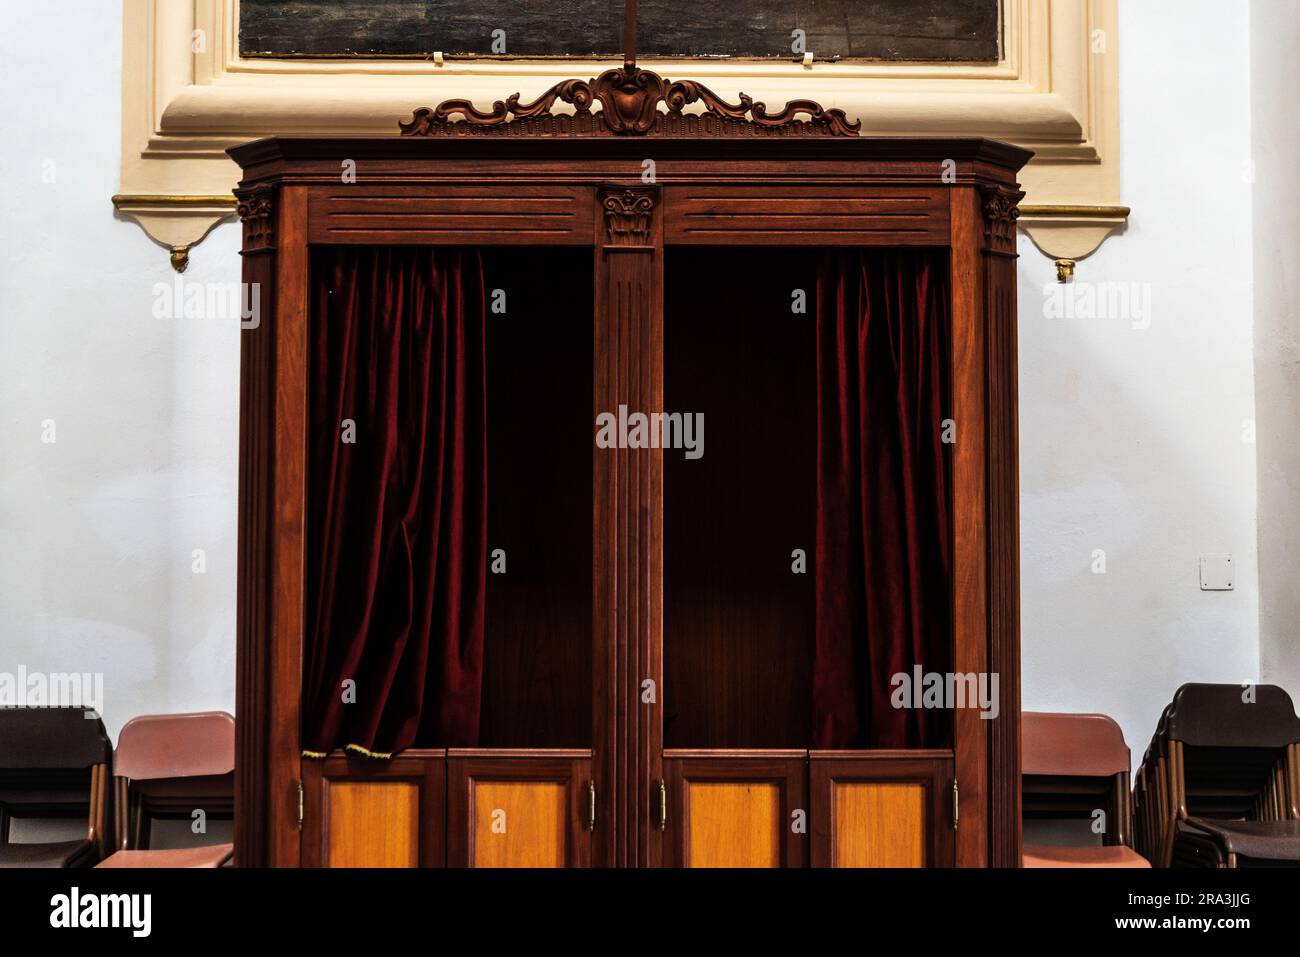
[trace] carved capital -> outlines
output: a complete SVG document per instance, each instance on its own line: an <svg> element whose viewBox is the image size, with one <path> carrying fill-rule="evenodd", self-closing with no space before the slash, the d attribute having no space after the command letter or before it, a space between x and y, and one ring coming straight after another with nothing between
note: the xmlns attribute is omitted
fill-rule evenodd
<svg viewBox="0 0 1300 957"><path fill-rule="evenodd" d="M530 103L520 103L520 93L495 102L491 111L479 111L468 99L448 99L435 108L419 108L408 123L398 124L403 136L482 135L726 135L733 132L746 135L857 136L861 123L849 121L841 109L826 109L812 100L791 100L779 112L769 113L764 104L741 92L738 104L729 103L696 81L669 81L652 71L625 64L589 80L570 79L557 84ZM557 101L574 106L572 115L551 112ZM684 107L699 103L704 111L698 115L684 113Z"/></svg>
<svg viewBox="0 0 1300 957"><path fill-rule="evenodd" d="M273 248L275 240L274 199L274 187L264 185L243 191L236 190L237 203L236 212L244 226L244 240L243 249L245 253Z"/></svg>
<svg viewBox="0 0 1300 957"><path fill-rule="evenodd" d="M1018 190L1000 186L981 185L979 189L983 200L982 206L985 226L985 248L1001 251L1014 251L1017 220L1019 216L1018 204L1025 194Z"/></svg>
<svg viewBox="0 0 1300 957"><path fill-rule="evenodd" d="M626 187L606 187L602 192L602 205L606 231L607 245L624 246L650 245L653 241L652 219L656 202L656 191L651 189L641 189Z"/></svg>

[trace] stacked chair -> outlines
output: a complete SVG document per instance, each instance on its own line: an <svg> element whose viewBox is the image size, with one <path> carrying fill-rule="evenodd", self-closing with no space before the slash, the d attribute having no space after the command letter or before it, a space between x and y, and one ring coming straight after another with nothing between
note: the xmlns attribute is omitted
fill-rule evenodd
<svg viewBox="0 0 1300 957"><path fill-rule="evenodd" d="M1137 845L1159 867L1217 867L1300 866L1300 721L1285 690L1271 685L1245 686L1225 684L1187 684L1180 687L1162 715L1139 770L1134 789Z"/></svg>
<svg viewBox="0 0 1300 957"><path fill-rule="evenodd" d="M1146 868L1151 864L1132 849L1132 809L1129 792L1130 752L1117 723L1105 715L1026 712L1022 715L1022 809L1025 819L1067 819L1098 820L1097 811L1105 812L1101 846L1062 846L1026 845L1022 857L1024 868Z"/></svg>
<svg viewBox="0 0 1300 957"><path fill-rule="evenodd" d="M45 707L39 708L0 708L0 867L88 867L100 859L106 843L111 745L100 717L81 708ZM86 836L75 840L37 843L10 843L11 826L15 818L47 820L72 818L86 823Z"/></svg>
<svg viewBox="0 0 1300 957"><path fill-rule="evenodd" d="M224 711L138 717L127 723L121 731L114 767L117 850L98 867L219 867L230 861L234 849L231 843L205 844L195 847L152 849L152 823L160 818L190 822L197 809L210 821L233 819L234 719Z"/></svg>

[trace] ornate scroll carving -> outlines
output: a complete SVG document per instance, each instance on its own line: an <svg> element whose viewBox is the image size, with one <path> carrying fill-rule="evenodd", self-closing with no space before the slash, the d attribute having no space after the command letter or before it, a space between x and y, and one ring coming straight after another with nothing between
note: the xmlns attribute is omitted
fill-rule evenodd
<svg viewBox="0 0 1300 957"><path fill-rule="evenodd" d="M604 193L602 202L609 245L647 245L652 242L651 219L656 197L652 191L627 188L612 188Z"/></svg>
<svg viewBox="0 0 1300 957"><path fill-rule="evenodd" d="M983 198L983 211L985 227L985 244L987 248L1002 251L1014 250L1016 223L1019 217L1018 204L1025 194L1020 191L998 186L980 186L980 191Z"/></svg>
<svg viewBox="0 0 1300 957"><path fill-rule="evenodd" d="M730 104L696 81L669 81L651 71L627 65L607 71L589 81L572 79L556 84L531 103L520 103L520 93L494 103L491 111L480 111L466 99L447 100L436 107L416 110L410 122L398 124L404 136L421 136L490 134L505 135L720 135L703 131L699 117L712 117L730 132L764 135L857 136L861 123L849 121L842 110L826 109L812 100L790 100L780 112L768 113L766 105L741 92L739 104ZM557 101L574 107L573 115L551 112ZM685 106L702 103L704 114L684 114ZM659 103L663 103L667 112L660 112ZM591 110L599 102L600 110Z"/></svg>
<svg viewBox="0 0 1300 957"><path fill-rule="evenodd" d="M235 191L238 201L236 212L244 226L244 253L267 249L274 247L274 192L271 186L260 186L248 191Z"/></svg>

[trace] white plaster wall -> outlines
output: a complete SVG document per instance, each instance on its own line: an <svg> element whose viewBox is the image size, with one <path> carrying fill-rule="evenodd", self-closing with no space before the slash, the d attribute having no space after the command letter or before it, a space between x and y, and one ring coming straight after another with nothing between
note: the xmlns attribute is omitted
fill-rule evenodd
<svg viewBox="0 0 1300 957"><path fill-rule="evenodd" d="M105 720L113 737L128 718L142 713L233 708L236 541L238 328L234 323L153 318L153 284L173 280L167 254L133 223L117 218L109 199L117 191L120 144L121 3L102 0L64 0L47 4L6 3L0 39L0 103L6 142L0 153L0 561L0 670L103 672ZM195 250L186 280L239 280L238 230L224 225ZM191 572L192 551L206 549L207 573ZM43 421L54 420L56 442L42 443Z"/></svg>
<svg viewBox="0 0 1300 957"><path fill-rule="evenodd" d="M1023 700L1026 710L1101 711L1118 719L1138 763L1164 705L1181 682L1259 680L1255 446L1243 441L1243 421L1255 417L1252 360L1249 7L1212 0L1120 0L1120 67L1123 202L1133 210L1128 229L1079 265L1077 281L1149 283L1152 315L1147 329L1141 319L1046 319L1042 286L1054 282L1053 267L1022 236L1019 285ZM1232 553L1236 571L1233 591L1200 592L1197 561L1201 553ZM1096 548L1105 551L1105 575L1091 571Z"/></svg>
<svg viewBox="0 0 1300 957"><path fill-rule="evenodd" d="M1119 718L1138 758L1162 704L1181 681L1255 679L1260 661L1255 535L1255 448L1241 442L1241 421L1255 416L1251 330L1250 43L1247 7L1213 0L1120 0L1124 199L1135 210L1129 229L1080 266L1080 280L1150 283L1153 318L1145 331L1124 320L1045 319L1041 288L1054 280L1052 263L1021 239L1021 386L1024 702L1029 709L1102 710ZM63 0L56 4L7 4L0 40L0 102L7 139L0 158L0 576L0 670L103 670L106 718L113 734L135 713L233 707L238 331L233 323L153 318L152 285L173 279L166 254L108 205L117 186L120 98L120 2ZM225 224L194 250L187 281L238 280L237 229ZM1239 568L1234 592L1201 593L1197 583L1197 555L1231 551ZM207 574L190 572L194 548L207 550ZM1092 550L1106 550L1107 574L1091 574ZM45 419L56 420L57 443L40 442ZM45 161L55 163L56 182L41 182ZM1268 16L1286 16L1284 0ZM59 48L58 64L41 51Z"/></svg>
<svg viewBox="0 0 1300 957"><path fill-rule="evenodd" d="M1300 702L1300 307L1300 171L1300 124L1297 120L1296 96L1300 88L1300 9L1293 0L1254 0L1251 28L1252 135L1256 173L1254 205L1255 361L1258 433L1257 446L1260 577L1260 630L1262 678L1282 685Z"/></svg>

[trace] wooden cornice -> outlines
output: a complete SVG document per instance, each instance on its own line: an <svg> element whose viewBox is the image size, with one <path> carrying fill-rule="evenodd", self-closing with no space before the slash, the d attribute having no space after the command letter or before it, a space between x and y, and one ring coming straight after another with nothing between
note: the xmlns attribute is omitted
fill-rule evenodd
<svg viewBox="0 0 1300 957"><path fill-rule="evenodd" d="M444 160L518 159L594 161L644 158L648 137L607 136L536 137L417 136L357 137L280 136L261 139L229 149L228 153L245 171L245 182L284 170L281 164L330 164L335 156L363 160ZM873 162L901 161L969 164L975 179L981 166L1016 173L1032 158L1034 152L1007 143L979 137L832 136L804 137L704 137L661 135L653 137L654 158L710 161L747 159ZM329 168L330 178L337 180L337 163ZM959 181L967 178L958 172Z"/></svg>

